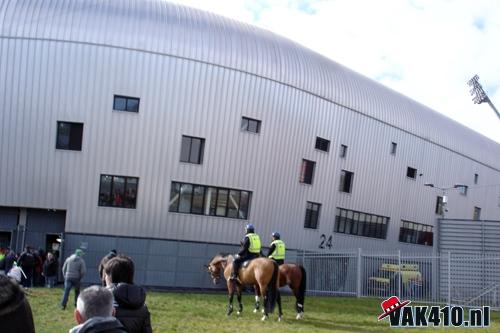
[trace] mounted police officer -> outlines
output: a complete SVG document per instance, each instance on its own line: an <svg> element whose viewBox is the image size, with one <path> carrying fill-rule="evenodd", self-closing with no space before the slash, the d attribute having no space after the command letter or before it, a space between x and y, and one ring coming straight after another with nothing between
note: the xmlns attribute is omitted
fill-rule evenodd
<svg viewBox="0 0 500 333"><path fill-rule="evenodd" d="M285 248L285 243L280 239L280 235L279 232L273 232L272 235L273 240L270 245L269 251L267 257L274 260L279 264L277 265L281 265L284 263L286 247Z"/></svg>
<svg viewBox="0 0 500 333"><path fill-rule="evenodd" d="M259 236L255 232L254 226L251 224L247 224L245 228L246 234L242 242L242 249L235 257L233 264L233 270L230 279L233 280L237 280L238 275L238 271L241 265L244 261L256 258L260 256L261 248L261 241Z"/></svg>

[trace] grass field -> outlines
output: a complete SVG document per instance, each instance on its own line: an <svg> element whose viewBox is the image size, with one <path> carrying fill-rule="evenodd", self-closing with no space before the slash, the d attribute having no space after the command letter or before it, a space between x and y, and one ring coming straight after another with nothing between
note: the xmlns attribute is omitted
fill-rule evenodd
<svg viewBox="0 0 500 333"><path fill-rule="evenodd" d="M390 328L387 319L377 323L377 317L381 312L380 301L375 299L362 299L338 297L306 297L305 311L305 318L299 321L295 320L294 305L294 298L289 296L283 296L284 316L284 321L277 322L277 315L271 315L270 320L266 322L259 321L261 316L252 312L253 298L250 294L243 296L244 309L243 314L239 318L234 314L228 318L225 313L228 298L223 294L200 294L192 293L148 292L147 303L151 313L154 332L253 332L257 333L266 332L341 332L444 332L500 332L500 312L492 312L491 317L492 325L488 328L442 328L412 329ZM68 309L64 311L60 310L58 306L63 289L50 289L36 288L29 291L29 300L32 308L35 321L36 332L41 333L66 332L75 325L73 316L72 297L68 305Z"/></svg>

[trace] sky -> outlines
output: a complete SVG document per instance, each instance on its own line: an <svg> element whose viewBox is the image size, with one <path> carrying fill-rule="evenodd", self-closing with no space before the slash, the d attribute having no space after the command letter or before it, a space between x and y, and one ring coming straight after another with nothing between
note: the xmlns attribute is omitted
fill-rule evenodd
<svg viewBox="0 0 500 333"><path fill-rule="evenodd" d="M474 104L467 83L476 73L480 77L479 81L495 106L500 110L500 1L494 0L267 0L168 0L173 2L208 11L260 27L292 40L415 100L495 141L500 143L500 119L487 103Z"/></svg>

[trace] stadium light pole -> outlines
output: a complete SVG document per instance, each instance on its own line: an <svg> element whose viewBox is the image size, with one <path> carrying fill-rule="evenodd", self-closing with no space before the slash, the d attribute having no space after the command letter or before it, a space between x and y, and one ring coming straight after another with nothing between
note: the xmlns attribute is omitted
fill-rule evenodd
<svg viewBox="0 0 500 333"><path fill-rule="evenodd" d="M473 98L474 99L472 99L475 104L480 104L484 102L487 102L496 114L500 120L500 114L489 98L479 82L479 76L476 74L473 78L468 81L468 84L471 88L470 92Z"/></svg>
<svg viewBox="0 0 500 333"><path fill-rule="evenodd" d="M461 184L456 184L450 187L446 187L436 186L435 184L431 183L424 183L424 186L430 187L438 189L442 191L442 210L441 215L443 220L445 217L445 212L447 212L447 206L448 200L446 195L446 191L453 189L467 188L467 185Z"/></svg>

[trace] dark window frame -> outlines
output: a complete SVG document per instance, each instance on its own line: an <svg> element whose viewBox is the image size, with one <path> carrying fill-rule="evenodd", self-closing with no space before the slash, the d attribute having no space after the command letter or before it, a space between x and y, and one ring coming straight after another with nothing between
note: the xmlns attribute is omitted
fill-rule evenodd
<svg viewBox="0 0 500 333"><path fill-rule="evenodd" d="M417 174L417 169L412 167L409 167L408 165L407 169L407 173L406 174L407 178L411 179L416 180Z"/></svg>
<svg viewBox="0 0 500 333"><path fill-rule="evenodd" d="M391 142L391 152L390 150L391 155L396 155L397 149L397 143L395 142Z"/></svg>
<svg viewBox="0 0 500 333"><path fill-rule="evenodd" d="M127 96L121 95L114 95L113 100L113 110L118 111L132 112L137 113L139 112L140 104L140 98L136 97ZM120 109L117 105L117 99L121 99L125 100L125 107ZM129 107L129 102L131 102L136 100L137 104L136 108Z"/></svg>
<svg viewBox="0 0 500 333"><path fill-rule="evenodd" d="M186 135L182 135L181 141L181 145L180 162L194 164L199 164L199 165L203 164L204 153L205 149L205 138L190 136ZM200 144L200 148L197 155L194 159L192 159L192 155L193 143L194 140L199 140ZM183 155L185 155L183 152L184 146L184 142L185 138L189 140L189 146L187 154L187 159L183 159Z"/></svg>
<svg viewBox="0 0 500 333"><path fill-rule="evenodd" d="M184 182L172 181L171 183L169 203L169 212L185 214L230 218L241 220L248 220L250 215L251 202L253 193L251 191L208 185L188 183ZM192 188L189 205L189 211L180 211L180 202L182 194L182 186L191 186ZM193 212L193 207L199 207L193 205L195 198L195 188L203 188L203 192L201 212L197 209ZM238 191L238 199L236 217L232 216L229 216L231 193L234 193ZM224 191L228 193L224 201L220 196L220 193ZM219 213L219 208L224 208L224 214ZM178 195L177 199L172 198L173 195ZM226 203L224 205L220 205L221 201ZM178 193L174 191L177 187ZM245 206L245 210L241 208ZM214 207L211 206L214 202Z"/></svg>
<svg viewBox="0 0 500 333"><path fill-rule="evenodd" d="M390 221L389 217L369 213L337 207L336 210L335 221L333 231L337 233L341 233L350 235L381 239L387 239L387 235L388 225Z"/></svg>
<svg viewBox="0 0 500 333"><path fill-rule="evenodd" d="M473 217L472 219L476 221L482 220L481 219L481 209L482 211L481 207L475 206L474 205Z"/></svg>
<svg viewBox="0 0 500 333"><path fill-rule="evenodd" d="M475 173L474 176L474 184L477 185L478 183L479 174Z"/></svg>
<svg viewBox="0 0 500 333"><path fill-rule="evenodd" d="M339 191L345 193L351 193L352 191L353 184L354 172L342 169L341 172L339 184ZM347 177L348 179L348 184L347 186L346 179Z"/></svg>
<svg viewBox="0 0 500 333"><path fill-rule="evenodd" d="M315 145L315 149L318 150L325 152L329 152L330 144L330 140L320 137L317 136L316 139Z"/></svg>
<svg viewBox="0 0 500 333"><path fill-rule="evenodd" d="M340 158L346 158L347 154L348 146L344 144L341 144L340 149Z"/></svg>
<svg viewBox="0 0 500 333"><path fill-rule="evenodd" d="M83 139L84 123L80 122L57 121L56 128L56 146L55 148L59 150L63 150L82 151ZM69 125L68 142L65 146L61 142L60 137L65 134L60 131L62 130L60 125Z"/></svg>
<svg viewBox="0 0 500 333"><path fill-rule="evenodd" d="M100 174L99 194L98 201L98 206L103 207L125 208L130 209L136 209L137 204L137 200L139 189L139 177L105 174ZM121 204L116 204L116 199L112 199L114 191L115 177L124 178L123 193L123 198L120 199ZM103 191L103 177L112 177L111 179L109 195L109 199L105 201L100 196L104 194ZM127 194L127 189L132 189L132 185L128 188L129 183L131 180L135 180L135 195L133 198L133 203L127 206L127 201L131 199L129 197Z"/></svg>
<svg viewBox="0 0 500 333"><path fill-rule="evenodd" d="M433 246L433 239L434 235L433 228L434 226L410 221L406 220L401 220L399 238L399 242L406 243L428 246Z"/></svg>
<svg viewBox="0 0 500 333"><path fill-rule="evenodd" d="M246 116L242 116L241 125L241 130L247 132L253 133L255 134L259 134L261 129L261 120L256 119L247 117ZM253 126L250 125L253 124ZM251 130L254 129L256 130Z"/></svg>
<svg viewBox="0 0 500 333"><path fill-rule="evenodd" d="M435 213L437 215L443 215L444 209L444 205L443 196L437 196L436 200Z"/></svg>
<svg viewBox="0 0 500 333"><path fill-rule="evenodd" d="M304 228L307 229L318 229L320 216L321 212L321 208L322 204L320 203L315 202L307 201L306 205L306 209L304 223ZM316 210L313 209L316 208Z"/></svg>
<svg viewBox="0 0 500 333"><path fill-rule="evenodd" d="M299 182L303 184L305 184L312 185L314 180L316 162L311 160L303 159L302 158L301 168L299 178Z"/></svg>

